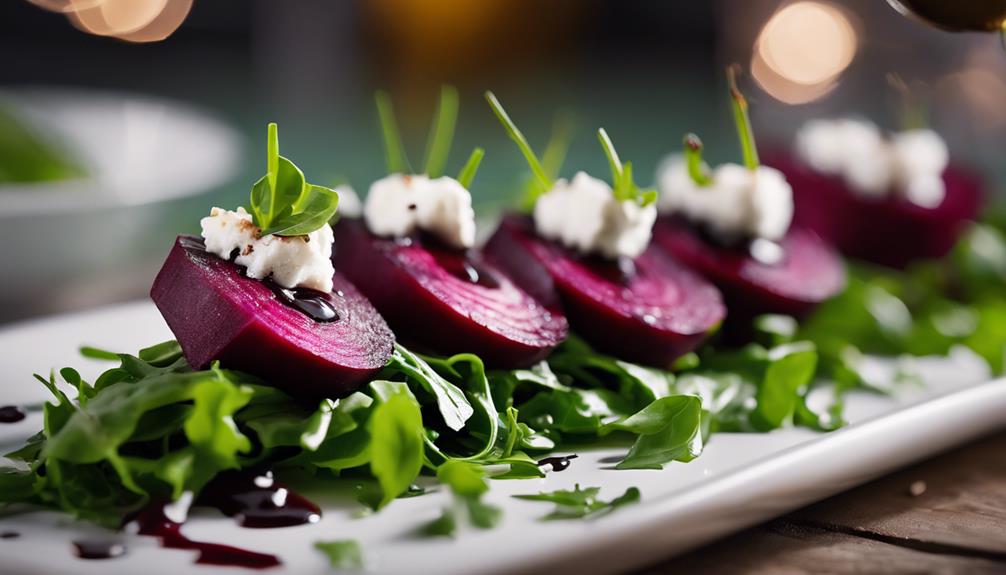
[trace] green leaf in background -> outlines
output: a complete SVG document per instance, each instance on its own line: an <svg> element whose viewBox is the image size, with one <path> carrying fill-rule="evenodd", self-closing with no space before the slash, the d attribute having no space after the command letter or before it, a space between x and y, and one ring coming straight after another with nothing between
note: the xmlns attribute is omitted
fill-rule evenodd
<svg viewBox="0 0 1006 575"><path fill-rule="evenodd" d="M365 566L365 562L362 550L358 542L354 540L333 540L331 541L318 541L313 544L315 548L327 556L331 568L341 570L362 570Z"/></svg>
<svg viewBox="0 0 1006 575"><path fill-rule="evenodd" d="M445 85L441 87L438 106L429 133L424 161L425 169L425 174L432 178L436 178L442 175L447 162L455 130L459 106L457 90L453 86Z"/></svg>
<svg viewBox="0 0 1006 575"><path fill-rule="evenodd" d="M502 519L502 510L495 506L482 502L481 498L489 489L482 466L469 462L453 460L444 463L437 468L437 479L451 490L455 505L445 508L440 517L420 528L419 533L424 536L453 536L463 513L468 522L479 529L488 529L493 527Z"/></svg>
<svg viewBox="0 0 1006 575"><path fill-rule="evenodd" d="M278 131L275 123L270 123L268 127L267 162L269 172L253 185L250 197L250 209L255 225L261 229L260 235L295 236L308 234L326 225L334 216L337 210L339 196L334 190L307 183L303 172L290 160L278 154Z"/></svg>
<svg viewBox="0 0 1006 575"><path fill-rule="evenodd" d="M620 507L640 501L640 493L637 487L630 487L621 495L609 501L604 501L598 498L600 487L593 487L581 488L578 483L573 490L560 490L529 495L516 495L512 497L523 500L551 502L556 505L555 510L541 519L546 520L581 519L609 513Z"/></svg>
<svg viewBox="0 0 1006 575"><path fill-rule="evenodd" d="M372 443L370 449L370 470L382 488L383 496L377 507L382 507L407 490L416 478L423 466L424 438L422 415L418 404L413 396L405 388L379 400L368 423ZM372 382L372 387L383 382Z"/></svg>
<svg viewBox="0 0 1006 575"><path fill-rule="evenodd" d="M27 123L22 121L4 102L0 102L0 183L23 183L57 181L86 176L86 171L72 156L58 146L55 141L51 141Z"/></svg>

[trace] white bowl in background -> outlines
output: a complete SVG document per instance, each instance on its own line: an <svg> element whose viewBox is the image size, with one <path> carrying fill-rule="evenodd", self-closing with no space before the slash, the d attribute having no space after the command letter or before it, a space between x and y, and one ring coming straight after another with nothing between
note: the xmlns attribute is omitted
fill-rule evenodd
<svg viewBox="0 0 1006 575"><path fill-rule="evenodd" d="M82 164L86 171L85 177L53 182L0 184L0 270L0 321L98 304L138 296L148 287L174 236L181 230L193 228L208 199L193 200L221 189L239 173L240 141L236 131L211 115L184 104L150 97L75 89L33 88L0 91L0 103Z"/></svg>

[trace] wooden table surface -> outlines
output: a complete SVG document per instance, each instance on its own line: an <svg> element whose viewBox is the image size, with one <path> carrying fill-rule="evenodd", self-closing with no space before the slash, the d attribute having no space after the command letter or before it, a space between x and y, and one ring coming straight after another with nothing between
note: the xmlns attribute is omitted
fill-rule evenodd
<svg viewBox="0 0 1006 575"><path fill-rule="evenodd" d="M1006 574L1006 431L948 452L819 503L647 569L640 573L763 574L794 575L816 573L852 574L889 573Z"/></svg>

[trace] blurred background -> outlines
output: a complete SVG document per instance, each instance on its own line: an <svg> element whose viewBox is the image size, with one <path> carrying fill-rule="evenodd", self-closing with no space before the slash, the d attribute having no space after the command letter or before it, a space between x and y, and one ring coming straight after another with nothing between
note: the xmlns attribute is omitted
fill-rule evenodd
<svg viewBox="0 0 1006 575"><path fill-rule="evenodd" d="M175 234L198 232L198 221L213 204L231 208L245 202L251 184L265 171L265 123L279 122L282 149L316 184L350 183L360 192L385 172L372 95L378 87L391 91L409 152L419 161L441 82L453 83L461 92L461 114L448 171L458 170L475 144L488 151L473 189L475 201L487 210L514 197L525 174L524 163L481 98L485 88L494 90L537 149L544 149L557 110L572 112L576 131L563 172L607 169L593 131L606 127L623 157L632 160L643 184L665 154L677 150L685 131L700 133L714 162L740 160L722 72L728 63L741 63L760 147L784 145L809 116L859 115L898 129L901 101L887 79L894 72L927 104L929 123L944 135L958 160L977 167L996 184L1006 181L1006 51L995 34L945 32L904 17L880 0L817 1L741 0L662 2L646 0L290 0L5 0L0 5L0 186L0 322L143 297Z"/></svg>

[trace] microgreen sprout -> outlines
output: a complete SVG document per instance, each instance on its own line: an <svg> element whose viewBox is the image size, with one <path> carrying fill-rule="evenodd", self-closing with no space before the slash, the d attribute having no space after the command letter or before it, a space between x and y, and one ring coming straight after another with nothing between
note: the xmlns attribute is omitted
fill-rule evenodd
<svg viewBox="0 0 1006 575"><path fill-rule="evenodd" d="M431 179L442 175L448 158L455 130L459 105L457 90L452 86L445 85L441 89L439 104L429 134L425 156L425 172Z"/></svg>
<svg viewBox="0 0 1006 575"><path fill-rule="evenodd" d="M394 113L390 97L385 91L378 91L375 95L375 99L379 117L385 149L385 157L387 169L392 173L411 173L412 171L403 146Z"/></svg>
<svg viewBox="0 0 1006 575"><path fill-rule="evenodd" d="M430 130L425 153L424 174L431 178L436 178L443 175L448 158L455 131L459 107L457 90L451 86L444 86L441 90L438 106ZM378 91L375 96L385 147L386 164L390 173L409 174L413 172L402 142L390 97L386 92ZM458 180L466 189L474 178L485 152L482 148L475 148L458 176Z"/></svg>
<svg viewBox="0 0 1006 575"><path fill-rule="evenodd" d="M541 163L533 151L525 137L508 115L494 94L490 91L485 91L485 97L490 106L510 137L517 145L521 152L524 156L534 176L540 185L545 189L550 189L553 183L547 175Z"/></svg>
<svg viewBox="0 0 1006 575"><path fill-rule="evenodd" d="M468 188L476 173L485 154L484 148L476 147L472 152L468 160L458 175L457 179L463 187Z"/></svg>
<svg viewBox="0 0 1006 575"><path fill-rule="evenodd" d="M612 187L616 199L620 201L634 201L643 206L647 206L656 200L657 195L655 190L647 189L640 189L633 180L631 162L622 163L610 138L604 128L600 128L597 133L602 148L608 160L612 175Z"/></svg>
<svg viewBox="0 0 1006 575"><path fill-rule="evenodd" d="M686 163L689 175L696 185L703 187L711 185L712 179L707 166L702 158L702 153L703 145L701 140L695 133L690 133L685 136L683 141Z"/></svg>
<svg viewBox="0 0 1006 575"><path fill-rule="evenodd" d="M925 128L928 124L928 113L926 104L920 96L917 90L913 90L897 73L887 73L887 79L888 83L896 93L898 98L898 116L902 130L913 130Z"/></svg>
<svg viewBox="0 0 1006 575"><path fill-rule="evenodd" d="M262 235L294 236L307 234L320 228L331 220L337 209L339 196L334 190L307 182L303 173L293 162L279 154L278 129L276 123L269 123L267 130L267 174L254 183L250 197L250 209L255 225L259 227Z"/></svg>
<svg viewBox="0 0 1006 575"><path fill-rule="evenodd" d="M542 155L541 164L546 177L552 180L558 177L567 154L574 130L574 121L573 114L563 109L555 115L549 140ZM520 203L524 211L531 211L540 196L547 192L548 188L542 186L538 178L532 177L525 182L523 198Z"/></svg>
<svg viewBox="0 0 1006 575"><path fill-rule="evenodd" d="M735 64L727 68L727 78L732 104L735 122L743 154L744 165L752 171L759 167L759 159L750 120L748 113L748 104L738 87L736 77L740 67Z"/></svg>

